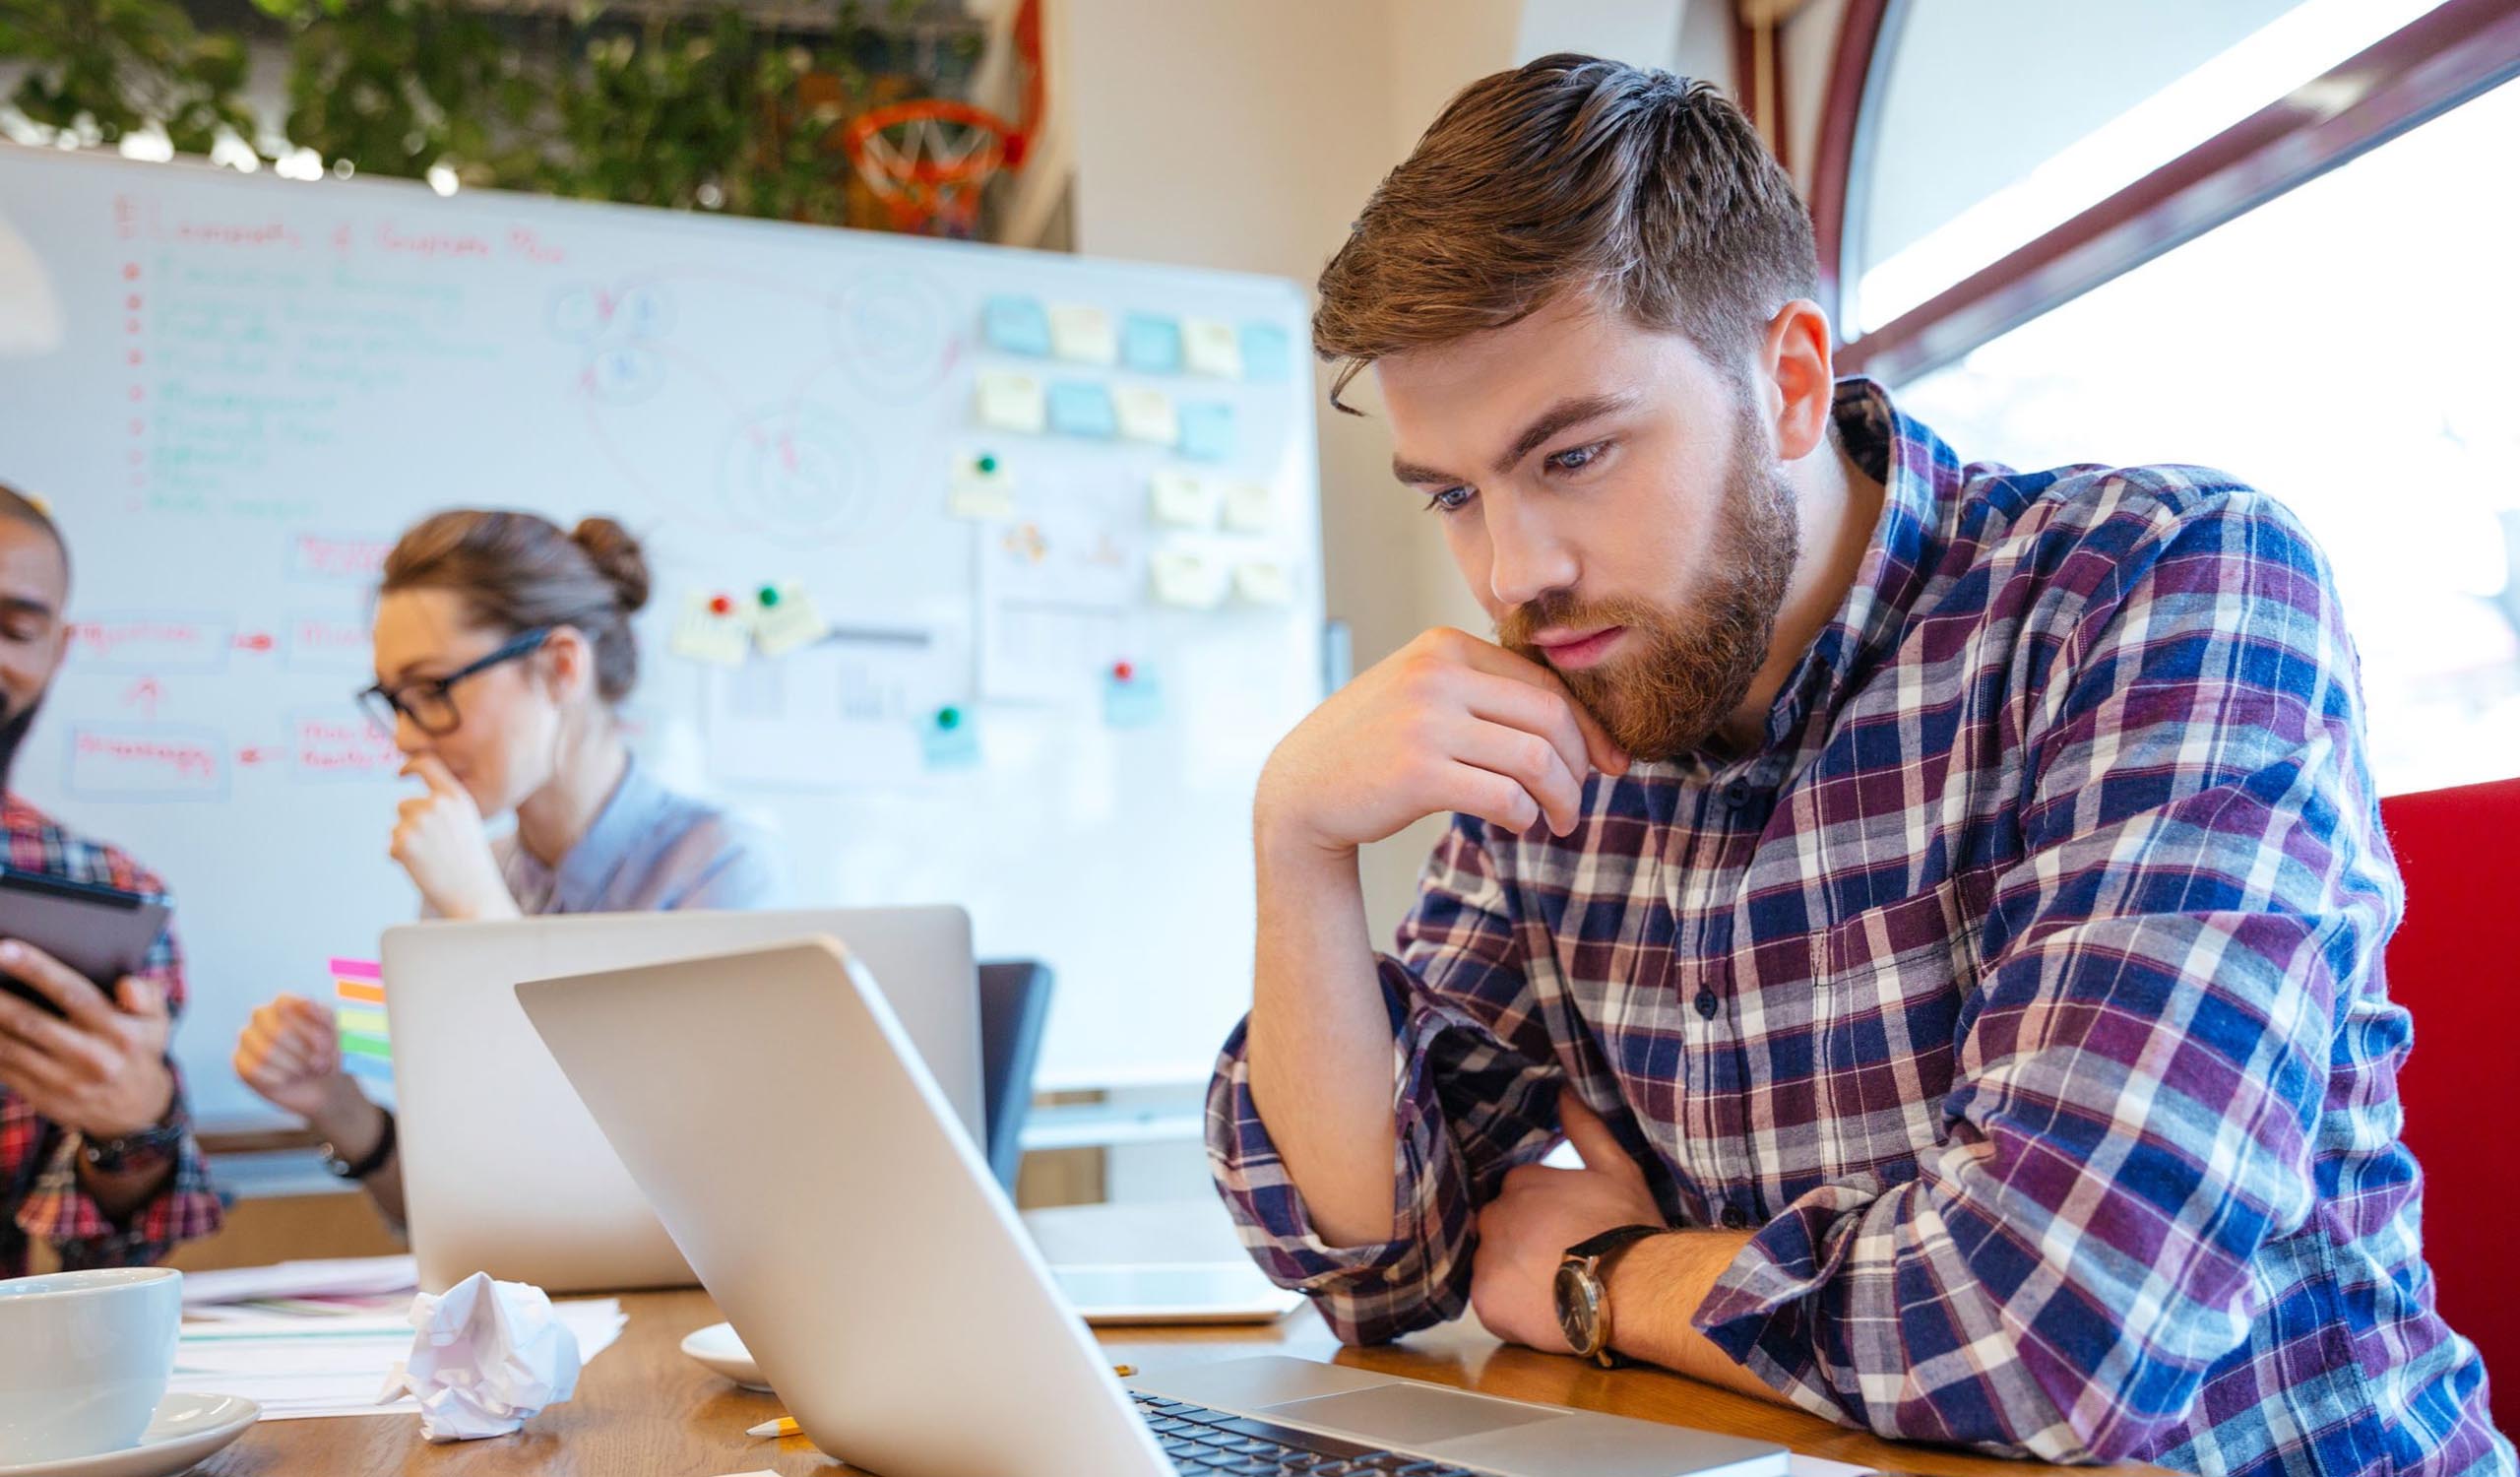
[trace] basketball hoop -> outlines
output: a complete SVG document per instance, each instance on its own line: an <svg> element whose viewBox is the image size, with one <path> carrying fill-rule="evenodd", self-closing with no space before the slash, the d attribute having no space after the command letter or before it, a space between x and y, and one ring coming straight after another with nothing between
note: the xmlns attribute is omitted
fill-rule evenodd
<svg viewBox="0 0 2520 1477"><path fill-rule="evenodd" d="M894 230L965 237L974 234L982 191L988 179L1019 157L1022 145L1012 124L985 110L950 99L927 98L890 104L865 112L848 125L841 140L861 180L884 206Z"/></svg>

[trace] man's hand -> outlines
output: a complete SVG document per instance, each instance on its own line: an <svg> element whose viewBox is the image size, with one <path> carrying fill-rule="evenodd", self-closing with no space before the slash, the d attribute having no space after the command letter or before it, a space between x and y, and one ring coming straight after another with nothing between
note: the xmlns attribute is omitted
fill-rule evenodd
<svg viewBox="0 0 2520 1477"><path fill-rule="evenodd" d="M163 1120L172 1106L174 1079L164 1059L171 1023L159 986L139 976L121 980L111 1000L85 977L30 944L0 940L0 970L42 994L66 1011L59 1019L14 995L0 993L0 1077L40 1116L93 1139L109 1139L143 1131Z"/></svg>
<svg viewBox="0 0 2520 1477"><path fill-rule="evenodd" d="M1264 847L1274 840L1298 842L1334 855L1388 836L1427 814L1472 813L1517 835L1544 821L1560 836L1577 824L1582 781L1595 770L1623 774L1629 762L1549 669L1453 628L1429 630L1342 687L1281 741L1263 773L1255 812Z"/></svg>
<svg viewBox="0 0 2520 1477"><path fill-rule="evenodd" d="M447 919L473 920L512 917L518 912L490 848L479 809L436 755L424 753L408 758L401 773L423 781L427 793L401 803L389 854L410 876L425 900Z"/></svg>
<svg viewBox="0 0 2520 1477"><path fill-rule="evenodd" d="M1570 1088L1561 1088L1559 1102L1564 1130L1585 1164L1579 1171L1530 1164L1507 1171L1499 1195L1479 1213L1472 1295L1473 1310L1482 1324L1497 1337L1547 1352L1572 1353L1555 1316L1553 1279L1566 1250L1604 1232L1629 1225L1667 1223L1643 1174L1601 1119L1577 1100Z"/></svg>

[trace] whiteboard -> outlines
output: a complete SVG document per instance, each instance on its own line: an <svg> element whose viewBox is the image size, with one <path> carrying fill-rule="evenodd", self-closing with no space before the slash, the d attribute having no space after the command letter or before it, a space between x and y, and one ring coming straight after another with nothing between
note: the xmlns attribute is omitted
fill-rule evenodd
<svg viewBox="0 0 2520 1477"><path fill-rule="evenodd" d="M1040 1082L1053 1088L1201 1080L1245 999L1253 934L1247 808L1266 752L1322 695L1318 487L1302 293L1290 282L866 233L385 182L310 182L0 146L0 478L50 500L74 551L73 649L14 776L19 791L78 831L122 845L168 881L194 997L177 1048L205 1121L266 1117L226 1065L246 1012L275 992L326 993L330 955L371 956L382 928L414 916L416 895L386 857L397 758L357 714L375 570L400 529L444 505L531 506L565 524L593 511L621 517L648 545L658 588L641 624L645 675L626 713L638 750L665 778L765 821L785 842L800 902L859 906L951 900L970 909L982 957L1040 957L1059 976ZM688 606L726 595L741 620L765 585L805 599L832 635L773 659L754 642L724 667L674 641Z"/></svg>

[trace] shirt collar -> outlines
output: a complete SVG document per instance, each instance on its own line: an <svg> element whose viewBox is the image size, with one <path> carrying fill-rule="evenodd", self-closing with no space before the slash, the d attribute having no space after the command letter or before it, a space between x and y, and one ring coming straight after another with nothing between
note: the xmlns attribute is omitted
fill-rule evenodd
<svg viewBox="0 0 2520 1477"><path fill-rule="evenodd" d="M635 843L652 830L666 794L662 787L645 773L635 756L628 757L621 777L586 832L561 859L556 868L546 867L520 846L517 852L529 886L536 890L548 889L547 912L566 913L604 911L603 901Z"/></svg>
<svg viewBox="0 0 2520 1477"><path fill-rule="evenodd" d="M1956 454L1921 422L1899 411L1886 388L1867 378L1850 377L1837 384L1832 415L1849 459L1885 486L1882 508L1858 570L1835 614L1804 653L1770 708L1760 750L1762 756L1793 744L1813 710L1831 711L1896 644L1912 605L1932 569L1935 548L1945 540L1945 521L1964 489L1963 468Z"/></svg>

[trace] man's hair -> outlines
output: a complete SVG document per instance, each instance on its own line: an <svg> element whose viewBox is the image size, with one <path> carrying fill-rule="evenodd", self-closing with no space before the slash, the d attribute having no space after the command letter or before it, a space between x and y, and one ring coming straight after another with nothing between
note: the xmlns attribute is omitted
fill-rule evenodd
<svg viewBox="0 0 2520 1477"><path fill-rule="evenodd" d="M1586 292L1644 327L1680 331L1731 379L1766 322L1789 300L1816 295L1816 257L1811 220L1787 175L1743 114L1713 84L1587 56L1557 53L1476 82L1451 100L1406 161L1386 176L1320 278L1313 333L1318 355L1340 363L1330 400L1339 410L1346 385L1374 359L1511 325L1564 292Z"/></svg>
<svg viewBox="0 0 2520 1477"><path fill-rule="evenodd" d="M40 501L0 481L0 518L34 528L49 538L61 554L65 572L70 564L66 541L46 508Z"/></svg>

